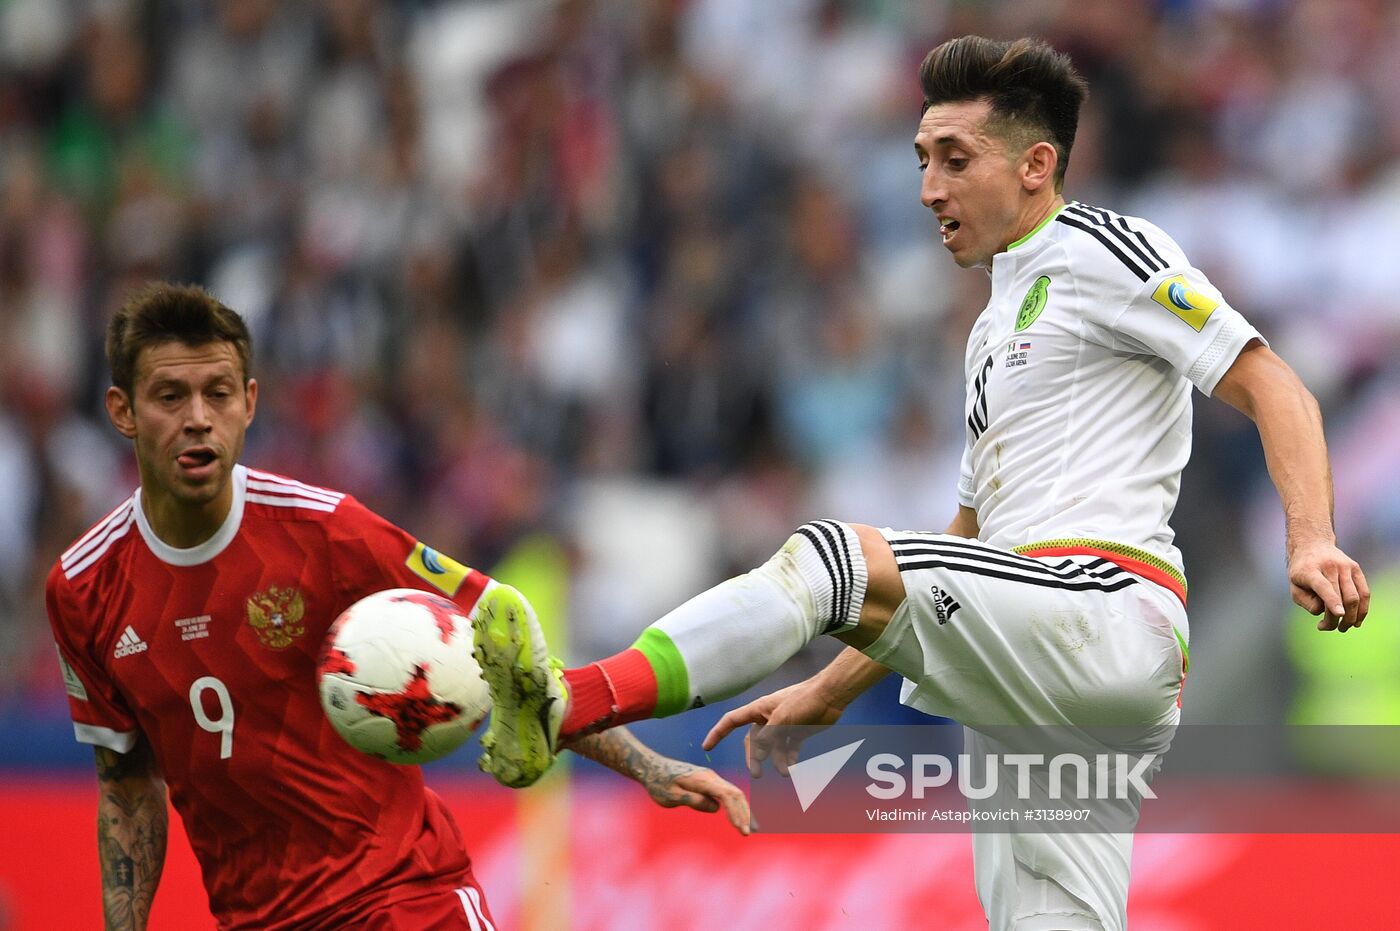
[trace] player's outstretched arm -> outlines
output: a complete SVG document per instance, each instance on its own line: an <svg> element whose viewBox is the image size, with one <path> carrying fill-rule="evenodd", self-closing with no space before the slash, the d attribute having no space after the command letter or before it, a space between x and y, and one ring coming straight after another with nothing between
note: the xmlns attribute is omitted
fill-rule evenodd
<svg viewBox="0 0 1400 931"><path fill-rule="evenodd" d="M125 755L99 746L95 751L99 790L98 815L98 841L106 931L139 931L146 928L155 892L161 876L166 850L168 822L165 785L148 744L143 736Z"/></svg>
<svg viewBox="0 0 1400 931"><path fill-rule="evenodd" d="M722 808L731 824L743 835L751 833L751 819L748 802L742 791L707 768L662 756L643 744L624 726L578 738L567 744L568 748L640 783L656 803L664 807L686 806L703 812L714 812Z"/></svg>
<svg viewBox="0 0 1400 931"><path fill-rule="evenodd" d="M1337 547L1333 525L1333 488L1319 405L1291 368L1268 348L1256 342L1243 350L1215 388L1216 395L1251 418L1259 430L1269 472L1282 501L1286 521L1288 570L1293 600L1314 615L1322 614L1317 629L1345 631L1364 622L1369 608L1370 592L1360 566Z"/></svg>

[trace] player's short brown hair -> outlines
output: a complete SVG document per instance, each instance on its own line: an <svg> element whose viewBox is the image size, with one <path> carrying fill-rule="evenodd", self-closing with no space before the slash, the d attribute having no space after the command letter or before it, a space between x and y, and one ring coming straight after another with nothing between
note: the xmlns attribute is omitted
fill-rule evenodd
<svg viewBox="0 0 1400 931"><path fill-rule="evenodd" d="M1055 182L1057 192L1061 187L1077 128L1079 111L1088 93L1087 83L1075 70L1070 58L1039 39L1023 38L1008 42L971 35L948 40L930 51L920 66L920 79L924 96L923 109L942 103L986 100L990 105L988 130L1021 151L1038 141L1049 141L1058 153Z"/></svg>
<svg viewBox="0 0 1400 931"><path fill-rule="evenodd" d="M241 363L245 384L250 377L252 357L250 334L242 317L198 286L156 282L134 291L112 317L107 330L106 351L114 385L132 396L136 377L136 365L140 352L147 347L169 342L179 342L191 347L226 341L233 346Z"/></svg>

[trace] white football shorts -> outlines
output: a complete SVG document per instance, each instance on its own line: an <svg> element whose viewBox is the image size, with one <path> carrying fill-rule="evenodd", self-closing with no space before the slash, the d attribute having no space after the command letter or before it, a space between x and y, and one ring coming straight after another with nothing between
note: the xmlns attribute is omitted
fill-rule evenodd
<svg viewBox="0 0 1400 931"><path fill-rule="evenodd" d="M1028 556L962 537L885 529L881 531L893 549L907 596L879 640L863 652L905 676L904 703L927 713L953 718L966 726L969 752L988 739L972 730L979 725L1141 726L1157 732L1178 722L1189 639L1182 586L1128 554L1153 559L1133 549L1099 541L1056 541L1050 555ZM1125 833L1016 832L973 834L976 886L993 931L1120 931L1125 927L1132 835Z"/></svg>

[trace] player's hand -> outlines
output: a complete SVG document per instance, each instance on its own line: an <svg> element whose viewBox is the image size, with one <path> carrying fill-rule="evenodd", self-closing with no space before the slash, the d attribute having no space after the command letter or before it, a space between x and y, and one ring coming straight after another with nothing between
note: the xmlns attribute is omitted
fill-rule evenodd
<svg viewBox="0 0 1400 931"><path fill-rule="evenodd" d="M748 800L742 791L710 769L676 760L666 760L665 765L646 777L642 783L657 804L667 808L686 806L702 812L714 812L723 809L731 825L743 836L751 834L752 824Z"/></svg>
<svg viewBox="0 0 1400 931"><path fill-rule="evenodd" d="M752 725L745 738L746 756L751 776L761 778L763 761L770 758L780 775L788 776L790 766L798 760L801 743L819 728L829 727L839 719L845 708L811 679L762 697L742 707L726 713L708 734L702 745L707 751L739 726Z"/></svg>
<svg viewBox="0 0 1400 931"><path fill-rule="evenodd" d="M1362 624L1369 610L1370 591L1360 566L1333 543L1320 540L1316 542L1296 546L1289 559L1289 575L1293 601L1312 614L1321 616L1317 626L1319 630L1344 632Z"/></svg>

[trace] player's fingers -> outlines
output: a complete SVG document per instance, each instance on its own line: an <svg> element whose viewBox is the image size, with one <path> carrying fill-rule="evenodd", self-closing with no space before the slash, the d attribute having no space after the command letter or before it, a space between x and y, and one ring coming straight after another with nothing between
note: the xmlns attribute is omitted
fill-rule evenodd
<svg viewBox="0 0 1400 931"><path fill-rule="evenodd" d="M677 777L675 783L678 789L694 792L709 798L717 798L727 792L737 792L738 789L711 769L700 768Z"/></svg>
<svg viewBox="0 0 1400 931"><path fill-rule="evenodd" d="M1304 587L1311 590L1322 602L1323 622L1318 629L1331 630L1338 628L1339 619L1345 615L1345 609L1335 579L1331 578L1320 569L1315 569L1307 573L1302 581Z"/></svg>
<svg viewBox="0 0 1400 931"><path fill-rule="evenodd" d="M1330 570L1325 573L1319 572L1320 581L1319 586L1314 586L1314 591L1323 599L1326 609L1332 614L1339 619L1345 616L1346 610L1339 579L1340 573Z"/></svg>
<svg viewBox="0 0 1400 931"><path fill-rule="evenodd" d="M747 798L741 790L711 770L701 770L681 776L677 781L678 785L699 794L700 804L685 803L700 811L713 812L723 808L727 818L736 829L746 835L749 831L750 816Z"/></svg>
<svg viewBox="0 0 1400 931"><path fill-rule="evenodd" d="M1355 625L1360 627L1369 612L1370 600L1370 590L1363 571L1359 566L1353 566L1351 573L1359 598L1357 614Z"/></svg>
<svg viewBox="0 0 1400 931"><path fill-rule="evenodd" d="M750 773L753 778L761 778L763 761L768 758L772 746L771 742L764 734L765 729L762 725L754 724L745 735L745 753Z"/></svg>
<svg viewBox="0 0 1400 931"><path fill-rule="evenodd" d="M663 803L663 807L686 807L703 812L713 812L718 810L719 806L716 801L704 795L688 791L681 791L671 796L668 801Z"/></svg>
<svg viewBox="0 0 1400 931"><path fill-rule="evenodd" d="M766 714L759 709L753 703L727 712L711 729L702 743L702 748L706 750L712 750L723 738L736 729L747 724L758 724L766 720Z"/></svg>
<svg viewBox="0 0 1400 931"><path fill-rule="evenodd" d="M782 777L789 778L790 753L786 750L780 748L775 751L772 757L772 761L774 768Z"/></svg>
<svg viewBox="0 0 1400 931"><path fill-rule="evenodd" d="M731 787L719 795L719 800L723 807L727 818L733 827L745 836L750 835L752 828L752 819L747 797L735 787Z"/></svg>
<svg viewBox="0 0 1400 931"><path fill-rule="evenodd" d="M788 742L783 745L783 772L784 776L790 776L790 771L795 765L802 751L802 741L796 738L788 738Z"/></svg>
<svg viewBox="0 0 1400 931"><path fill-rule="evenodd" d="M721 718L711 729L702 741L702 749L706 751L713 750L728 734L732 732L733 727L729 726L726 718Z"/></svg>
<svg viewBox="0 0 1400 931"><path fill-rule="evenodd" d="M688 792L683 794L682 803L683 804L698 811L708 813L720 810L720 803L714 798Z"/></svg>
<svg viewBox="0 0 1400 931"><path fill-rule="evenodd" d="M1307 589L1294 583L1291 587L1292 598L1294 602L1312 615L1322 615L1316 625L1318 630L1330 630L1330 619L1324 610L1322 600L1316 595Z"/></svg>
<svg viewBox="0 0 1400 931"><path fill-rule="evenodd" d="M771 754L774 743L774 736L771 728L762 724L754 724L747 733L751 748L751 754L755 759L760 761L767 758Z"/></svg>
<svg viewBox="0 0 1400 931"><path fill-rule="evenodd" d="M1344 568L1339 575L1338 582L1339 591L1342 599L1344 612L1338 628L1343 632L1357 625L1357 616L1360 605L1360 596L1349 568Z"/></svg>
<svg viewBox="0 0 1400 931"><path fill-rule="evenodd" d="M1309 590L1293 582L1290 587L1293 601L1309 613L1315 615L1322 613L1323 607L1322 600Z"/></svg>
<svg viewBox="0 0 1400 931"><path fill-rule="evenodd" d="M781 747L774 751L774 764L779 773L785 777L789 777L791 767L799 761L801 741L790 737L783 741Z"/></svg>

